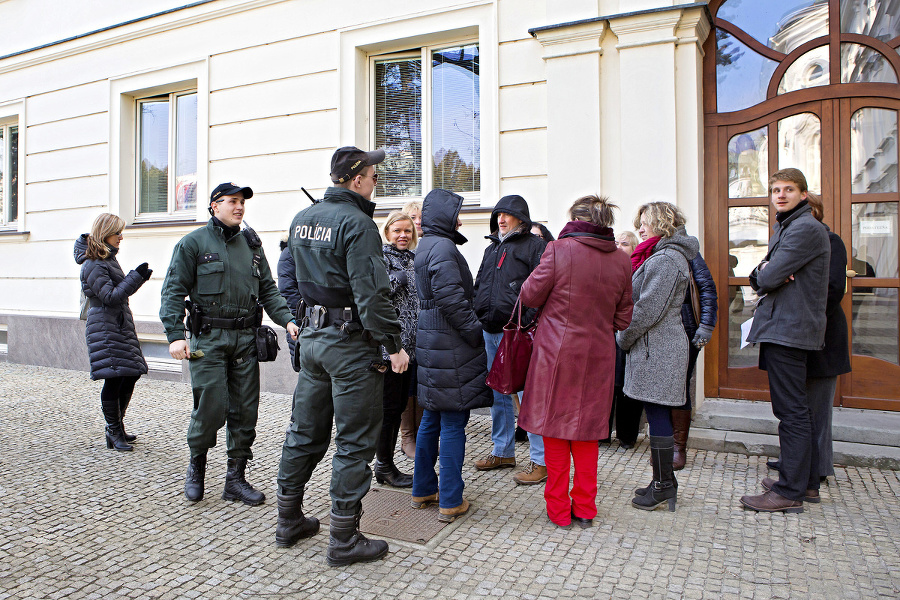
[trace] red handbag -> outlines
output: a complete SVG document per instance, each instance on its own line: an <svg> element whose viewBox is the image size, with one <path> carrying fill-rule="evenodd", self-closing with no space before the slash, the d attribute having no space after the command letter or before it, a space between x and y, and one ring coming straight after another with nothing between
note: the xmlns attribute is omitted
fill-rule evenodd
<svg viewBox="0 0 900 600"><path fill-rule="evenodd" d="M532 323L525 327L522 326L522 309L521 300L517 299L509 321L503 329L503 335L485 383L491 388L502 394L510 394L519 392L524 389L529 364L532 352L534 335L538 320L537 315Z"/></svg>

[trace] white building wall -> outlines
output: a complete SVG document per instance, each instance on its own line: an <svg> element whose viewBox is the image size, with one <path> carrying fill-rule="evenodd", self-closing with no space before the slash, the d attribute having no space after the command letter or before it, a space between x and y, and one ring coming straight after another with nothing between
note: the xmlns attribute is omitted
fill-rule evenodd
<svg viewBox="0 0 900 600"><path fill-rule="evenodd" d="M274 270L279 238L295 213L309 204L300 186L319 197L328 185L329 157L338 145L370 146L368 116L368 55L474 35L481 47L482 190L479 203L463 212L464 233L471 241L461 249L476 273L482 255L490 209L502 195L519 194L528 199L533 217L559 232L571 201L586 193L606 194L623 208L617 229L629 228L635 207L655 198L679 202L700 233L701 151L700 54L681 9L604 21L596 18L633 10L672 7L666 0L424 0L414 3L396 0L350 6L325 0L215 0L0 60L0 103L21 102L20 133L25 156L20 166L24 212L17 234L0 234L0 315L75 318L78 308L78 268L72 259L72 244L100 212L112 211L133 222L133 93L188 80L198 89L200 179L197 220L206 221L205 202L210 189L221 181L235 181L254 188L245 219L260 233ZM7 54L177 7L185 2L155 0L135 12L135 4L98 0L101 11L83 11L74 3L46 0L0 1L0 22L15 22L16 35L0 43L0 52ZM175 242L196 224L127 228L119 260L126 270L147 260L155 274L130 303L137 321L156 324L161 284ZM572 30L588 31L586 39L567 40L571 26L532 36L528 29L589 19L595 21ZM39 24L47 12L65 24L53 40ZM669 23L654 40L645 23Z"/></svg>

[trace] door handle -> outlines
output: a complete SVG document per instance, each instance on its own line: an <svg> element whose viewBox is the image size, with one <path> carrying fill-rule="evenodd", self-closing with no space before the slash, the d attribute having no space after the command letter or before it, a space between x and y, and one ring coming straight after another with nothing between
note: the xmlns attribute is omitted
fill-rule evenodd
<svg viewBox="0 0 900 600"><path fill-rule="evenodd" d="M851 278L855 278L858 274L855 270L851 269L847 269L846 272L846 277Z"/></svg>

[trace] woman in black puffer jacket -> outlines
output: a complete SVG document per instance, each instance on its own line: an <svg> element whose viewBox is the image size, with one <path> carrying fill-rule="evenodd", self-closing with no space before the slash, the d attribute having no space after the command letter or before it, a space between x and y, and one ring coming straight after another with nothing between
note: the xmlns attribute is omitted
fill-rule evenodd
<svg viewBox="0 0 900 600"><path fill-rule="evenodd" d="M493 394L486 385L487 361L481 325L474 311L474 281L466 261L455 245L468 241L457 230L461 224L458 219L463 197L448 191L436 188L427 195L424 202L422 220L424 236L416 251L415 272L420 308L416 342L416 358L418 366L418 402L425 410L417 435L412 500L413 508L421 508L439 501L439 520L449 522L468 511L470 504L463 497L462 467L465 451L465 429L471 409L492 406ZM440 478L436 477L434 467L437 461L440 441Z"/></svg>
<svg viewBox="0 0 900 600"><path fill-rule="evenodd" d="M148 371L136 333L132 314L128 305L128 297L133 294L149 279L152 272L145 262L126 275L115 258L123 237L124 219L105 212L96 218L90 234L83 234L75 241L75 262L82 265L80 277L83 292L89 305L86 321L86 339L91 367L91 378L105 380L101 393L101 406L106 422L106 442L108 448L123 451L133 450L130 442L137 438L124 432L123 418L137 380Z"/></svg>

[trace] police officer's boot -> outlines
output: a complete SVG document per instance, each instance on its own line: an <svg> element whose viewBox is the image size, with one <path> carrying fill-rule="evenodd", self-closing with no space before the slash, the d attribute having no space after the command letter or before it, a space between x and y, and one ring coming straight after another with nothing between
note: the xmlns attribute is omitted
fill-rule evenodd
<svg viewBox="0 0 900 600"><path fill-rule="evenodd" d="M386 483L391 486L399 488L408 488L412 486L413 480L412 475L402 473L396 466L393 458L399 431L399 424L384 425L376 447L376 459L373 470L377 482L381 484Z"/></svg>
<svg viewBox="0 0 900 600"><path fill-rule="evenodd" d="M264 494L256 490L245 480L245 471L248 458L228 458L227 465L226 480L222 498L226 500L236 501L241 500L245 505L254 506L262 504L265 500Z"/></svg>
<svg viewBox="0 0 900 600"><path fill-rule="evenodd" d="M207 458L206 454L191 457L187 471L185 483L185 495L191 502L196 502L202 499L204 494L204 484Z"/></svg>
<svg viewBox="0 0 900 600"><path fill-rule="evenodd" d="M368 562L380 559L388 553L388 543L382 540L368 540L359 530L359 524L362 514L361 508L359 508L356 515L336 515L333 510L330 515L330 538L325 560L329 566L342 566L360 562Z"/></svg>
<svg viewBox="0 0 900 600"><path fill-rule="evenodd" d="M277 547L290 547L301 539L311 537L319 531L319 522L316 518L304 516L302 510L303 492L295 494L285 494L277 493L278 516L275 537Z"/></svg>

